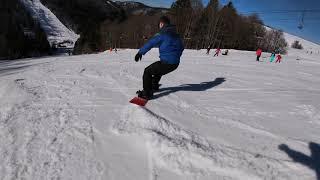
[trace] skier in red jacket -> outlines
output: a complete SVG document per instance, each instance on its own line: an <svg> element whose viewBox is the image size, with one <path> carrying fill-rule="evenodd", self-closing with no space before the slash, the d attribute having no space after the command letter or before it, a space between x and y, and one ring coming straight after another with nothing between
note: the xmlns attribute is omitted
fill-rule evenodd
<svg viewBox="0 0 320 180"><path fill-rule="evenodd" d="M262 49L259 48L256 52L257 57L256 61L260 61L259 60L262 54Z"/></svg>
<svg viewBox="0 0 320 180"><path fill-rule="evenodd" d="M279 53L277 56L276 64L277 63L279 62L280 64L282 57Z"/></svg>
<svg viewBox="0 0 320 180"><path fill-rule="evenodd" d="M218 47L215 52L214 58L215 56L219 56L219 54L221 51L220 47L219 49Z"/></svg>

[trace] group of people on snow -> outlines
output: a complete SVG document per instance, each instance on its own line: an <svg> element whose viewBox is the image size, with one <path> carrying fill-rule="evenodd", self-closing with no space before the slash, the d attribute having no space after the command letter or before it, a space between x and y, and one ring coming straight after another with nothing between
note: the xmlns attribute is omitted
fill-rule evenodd
<svg viewBox="0 0 320 180"><path fill-rule="evenodd" d="M275 52L272 52L270 58L270 62L272 63L275 59L276 57L276 62L274 63L280 63L282 58L281 54L279 53L277 56ZM260 58L262 54L262 49L258 48L258 50L256 52L257 57L256 61L260 61Z"/></svg>
<svg viewBox="0 0 320 180"><path fill-rule="evenodd" d="M217 56L219 56L220 52L221 53L221 49L219 48L217 48L215 52L214 57ZM209 55L210 53L211 47L212 49L212 44L210 44L207 49L207 53L205 54ZM223 55L228 55L228 51L229 53L228 49L226 50L221 54Z"/></svg>
<svg viewBox="0 0 320 180"><path fill-rule="evenodd" d="M274 52L272 52L270 58L270 62L272 63L276 58L276 62L274 63L281 63L282 57L280 53L276 55L276 53ZM260 61L260 56L261 58L262 52L263 52L261 48L258 48L256 52L257 57L256 60L256 61ZM219 55L221 53L221 49L219 48L218 47L215 51L214 57ZM210 53L210 51L212 47L212 45L209 45L207 49L207 55L211 54ZM223 55L228 55L228 50L229 49L225 50L226 51L221 54Z"/></svg>

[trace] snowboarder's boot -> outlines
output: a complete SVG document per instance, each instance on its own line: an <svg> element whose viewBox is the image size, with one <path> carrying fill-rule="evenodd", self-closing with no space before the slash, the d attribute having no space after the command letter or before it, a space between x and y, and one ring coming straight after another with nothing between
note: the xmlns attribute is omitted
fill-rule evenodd
<svg viewBox="0 0 320 180"><path fill-rule="evenodd" d="M160 88L161 84L153 84L152 87L152 89L154 92L159 91L159 86Z"/></svg>
<svg viewBox="0 0 320 180"><path fill-rule="evenodd" d="M138 97L148 100L149 100L153 98L153 93L151 92L147 92L143 90L141 92L140 90L135 93L139 96Z"/></svg>

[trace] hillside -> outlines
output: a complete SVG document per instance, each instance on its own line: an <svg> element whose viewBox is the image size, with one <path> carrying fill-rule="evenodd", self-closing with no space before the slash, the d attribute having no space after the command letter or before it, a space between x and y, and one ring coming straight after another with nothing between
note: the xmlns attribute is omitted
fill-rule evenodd
<svg viewBox="0 0 320 180"><path fill-rule="evenodd" d="M65 45L69 47L73 48L75 43L79 37L79 36L65 26L49 9L40 2L40 0L20 0L20 1L24 6L24 7L29 13L34 20L34 21L38 22L46 34L51 47L56 44L66 42Z"/></svg>
<svg viewBox="0 0 320 180"><path fill-rule="evenodd" d="M80 38L78 40L75 45L74 54L78 54L91 53L97 52L104 48L103 45L103 35L101 31L104 23L106 27L113 22L118 22L122 21L126 17L123 9L111 1L107 0L70 0L66 1L62 0L41 0L41 2L53 12L65 25L79 34L80 34Z"/></svg>
<svg viewBox="0 0 320 180"><path fill-rule="evenodd" d="M297 40L298 41L301 43L304 49L302 50L307 51L313 51L314 53L318 53L319 55L320 51L320 45L309 41L302 38L288 33L284 33L285 38L289 45L291 46L293 42Z"/></svg>
<svg viewBox="0 0 320 180"><path fill-rule="evenodd" d="M1 20L0 33L0 60L5 59L13 59L30 57L34 57L48 54L50 50L50 46L45 33L40 26L38 22L34 21L34 20L27 10L22 5L19 0L2 0L0 3L0 16Z"/></svg>
<svg viewBox="0 0 320 180"><path fill-rule="evenodd" d="M127 14L132 15L153 15L157 13L162 13L164 14L168 12L168 9L164 8L151 7L146 5L142 3L131 1L116 1L114 2L125 10Z"/></svg>
<svg viewBox="0 0 320 180"><path fill-rule="evenodd" d="M229 55L216 57L205 55L205 51L185 50L178 70L164 77L160 91L155 94L155 99L148 102L146 108L138 107L128 102L142 86L142 74L145 67L158 59L158 50L153 50L138 63L134 62L133 58L137 50L121 50L116 53L105 52L100 54L0 62L0 113L0 179L25 179L29 180L52 179L86 179L178 180L241 179L245 180L268 179L295 180L316 180L316 170L308 167L318 167L319 163L316 158L320 151L320 120L319 91L320 87L319 72L320 64L317 57L296 61L296 57L289 54L284 56L282 64L268 63L266 53L258 64L255 60L255 52L230 50Z"/></svg>
<svg viewBox="0 0 320 180"><path fill-rule="evenodd" d="M286 32L283 32L284 37L288 44L289 53L294 54L300 55L307 54L308 51L309 55L311 51L316 54L320 54L320 45L313 42L309 41L297 36L291 34ZM291 44L292 45L294 41L298 41L302 44L303 48L303 50L300 50L291 48ZM264 27L268 30L271 30L272 28L266 26Z"/></svg>
<svg viewBox="0 0 320 180"><path fill-rule="evenodd" d="M120 19L122 15L121 13L122 9L117 5L111 1L107 0L70 0L66 2L63 0L40 0L46 6L68 27L74 30L79 33L83 32L87 29L96 23L100 23L105 20Z"/></svg>

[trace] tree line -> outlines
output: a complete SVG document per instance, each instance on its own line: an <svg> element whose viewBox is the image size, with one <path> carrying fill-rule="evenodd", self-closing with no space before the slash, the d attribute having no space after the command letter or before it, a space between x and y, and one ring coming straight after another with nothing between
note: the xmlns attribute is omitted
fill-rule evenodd
<svg viewBox="0 0 320 180"><path fill-rule="evenodd" d="M256 14L246 16L239 13L231 2L225 5L221 5L219 0L210 0L206 6L203 5L201 0L178 0L173 3L170 8L154 8L142 5L126 9L125 5L120 5L108 0L71 0L67 2L60 0L41 0L66 26L72 29L81 36L75 44L74 54L93 53L106 50L110 48L139 48L159 31L158 26L159 17L166 15L170 17L172 23L176 25L177 29L183 40L186 48L191 49L203 49L208 47L217 48L247 50L255 50L259 48L267 52L273 52L286 53L287 44L282 32L277 30L267 30L262 21ZM0 28L0 59L28 57L49 53L51 50L44 33L38 23L33 21L31 17L23 8L17 0L5 0L0 2L1 15L3 22Z"/></svg>
<svg viewBox="0 0 320 180"><path fill-rule="evenodd" d="M283 36L283 32L276 30L267 30L262 21L256 13L248 16L241 15L236 9L231 0L227 5L221 6L219 0L210 0L207 6L203 7L200 0L178 0L171 5L170 14L178 26L178 31L183 37L187 48L196 49L202 49L211 46L215 48L253 50L260 48L268 52L274 52L285 53L286 51L287 44Z"/></svg>
<svg viewBox="0 0 320 180"><path fill-rule="evenodd" d="M248 16L242 15L238 12L231 1L223 7L218 0L210 0L207 6L203 5L201 0L176 0L165 13L161 12L151 15L153 16L143 15L128 15L126 20L111 24L101 26L101 39L102 48L116 47L121 48L138 48L154 34L158 31L157 21L161 15L165 15L169 16L177 28L177 30L183 39L186 48L191 49L201 49L209 47L216 48L250 50L256 50L258 47L267 52L286 53L287 44L283 36L283 32L276 30L267 30L262 21L256 13Z"/></svg>

